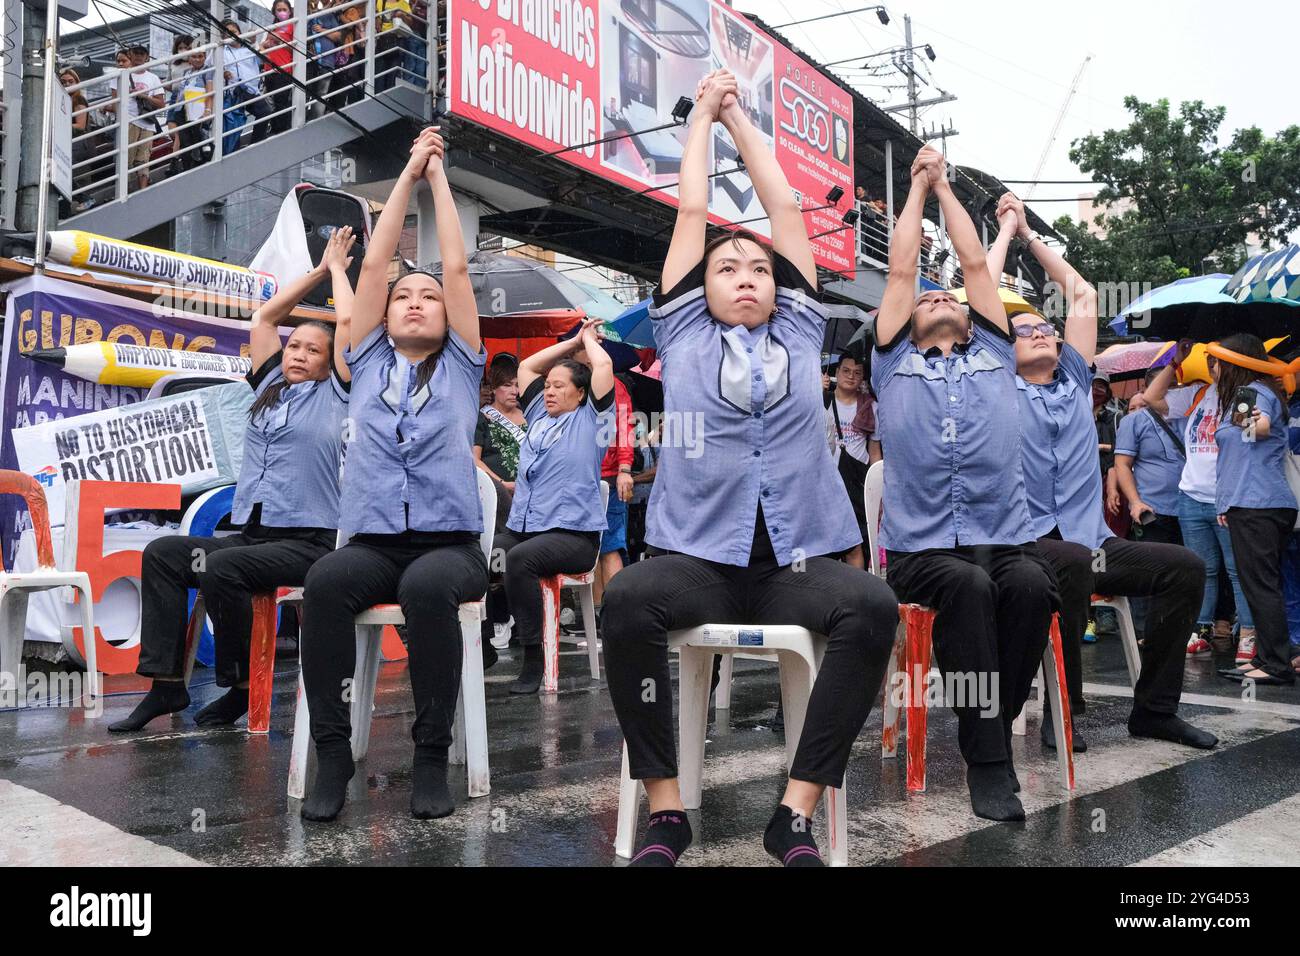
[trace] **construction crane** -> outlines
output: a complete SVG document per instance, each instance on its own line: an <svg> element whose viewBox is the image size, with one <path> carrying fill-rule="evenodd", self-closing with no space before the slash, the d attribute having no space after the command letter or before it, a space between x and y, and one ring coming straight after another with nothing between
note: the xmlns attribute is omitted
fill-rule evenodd
<svg viewBox="0 0 1300 956"><path fill-rule="evenodd" d="M1051 149L1055 142L1068 109L1072 100L1076 94L1082 77L1093 56L1086 55L1075 76L1059 112L1033 173L1032 180L1029 191L1025 198L1026 203L1031 201L1038 185L1037 181L1041 175L1045 166Z"/></svg>

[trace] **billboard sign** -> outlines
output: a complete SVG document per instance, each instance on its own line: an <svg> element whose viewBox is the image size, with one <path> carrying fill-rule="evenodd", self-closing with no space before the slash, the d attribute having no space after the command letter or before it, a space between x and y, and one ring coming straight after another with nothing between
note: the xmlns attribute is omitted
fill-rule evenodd
<svg viewBox="0 0 1300 956"><path fill-rule="evenodd" d="M687 127L670 125L672 109L682 95L692 99L700 77L716 68L729 68L739 80L741 106L769 143L805 209L826 205L825 196L836 185L844 191L838 207L805 214L810 236L837 229L853 195L853 104L850 94L742 16L716 0L448 0L450 112L564 160L605 179L674 204ZM737 168L737 152L727 132L719 124L710 140L710 171L736 170L710 179L710 218L721 224L741 223L768 238L771 232L748 175ZM848 227L813 240L817 263L838 272L854 267L854 231Z"/></svg>

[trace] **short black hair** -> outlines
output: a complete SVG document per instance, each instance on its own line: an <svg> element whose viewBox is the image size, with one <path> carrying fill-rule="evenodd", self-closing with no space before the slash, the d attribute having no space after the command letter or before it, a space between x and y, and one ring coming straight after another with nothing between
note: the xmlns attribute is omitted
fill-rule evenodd
<svg viewBox="0 0 1300 956"><path fill-rule="evenodd" d="M222 28L224 29L230 26L234 26L238 32L240 28L238 21L232 18L228 18L222 21Z"/></svg>
<svg viewBox="0 0 1300 956"><path fill-rule="evenodd" d="M140 44L137 44L130 47L129 51L131 55L141 55L148 56L150 51L148 47Z"/></svg>

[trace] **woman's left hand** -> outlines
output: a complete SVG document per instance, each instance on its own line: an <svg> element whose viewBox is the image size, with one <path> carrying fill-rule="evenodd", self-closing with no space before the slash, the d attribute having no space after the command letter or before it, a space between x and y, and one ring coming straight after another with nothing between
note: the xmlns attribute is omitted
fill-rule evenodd
<svg viewBox="0 0 1300 956"><path fill-rule="evenodd" d="M578 335L574 337L588 353L590 358L593 349L602 348L601 343L604 339L603 321L598 318L588 318L584 320Z"/></svg>
<svg viewBox="0 0 1300 956"><path fill-rule="evenodd" d="M1217 521L1220 526L1224 527L1228 527L1228 522L1226 514L1221 514L1217 516Z"/></svg>
<svg viewBox="0 0 1300 956"><path fill-rule="evenodd" d="M620 472L617 477L616 482L617 493L620 501L627 503L632 500L634 482L630 474Z"/></svg>

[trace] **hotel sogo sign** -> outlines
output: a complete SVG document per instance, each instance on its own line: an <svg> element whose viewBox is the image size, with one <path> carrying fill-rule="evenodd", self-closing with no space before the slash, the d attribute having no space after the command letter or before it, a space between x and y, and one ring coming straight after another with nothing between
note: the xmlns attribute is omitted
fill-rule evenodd
<svg viewBox="0 0 1300 956"><path fill-rule="evenodd" d="M818 263L841 272L854 268L853 230L838 228L853 191L852 145L853 101L847 92L744 18L715 0L449 0L447 29L451 112L547 153L569 148L557 158L639 192L677 182L686 128L673 128L597 143L593 142L666 124L679 96L693 97L699 78L720 63L734 72L740 84L742 107L765 135L805 209L821 206L833 185L845 191L839 207L806 214L809 235L830 232L813 242ZM715 223L732 223L764 215L744 171L711 178L710 212ZM719 173L737 167L734 146L720 125L710 140L710 169ZM674 205L676 190L664 187L648 194ZM746 222L746 228L769 236L767 221Z"/></svg>

